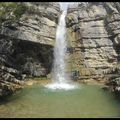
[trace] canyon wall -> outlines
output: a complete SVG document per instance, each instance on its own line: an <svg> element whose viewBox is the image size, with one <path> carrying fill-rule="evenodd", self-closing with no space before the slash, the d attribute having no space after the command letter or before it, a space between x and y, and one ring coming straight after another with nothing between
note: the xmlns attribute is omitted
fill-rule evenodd
<svg viewBox="0 0 120 120"><path fill-rule="evenodd" d="M40 2L27 2L19 3L21 2L13 3L2 3L1 1L0 5L1 11L1 17L0 22L1 20L0 33L0 91L1 95L13 93L18 87L13 87L18 85L20 89L22 87L21 82L26 76L31 76L35 77L46 76L50 73L52 65L53 55L53 49L55 38L56 31L56 27L58 22L59 12L59 5L58 3ZM16 89L11 89L14 88Z"/></svg>
<svg viewBox="0 0 120 120"><path fill-rule="evenodd" d="M120 81L120 48L120 30L119 32L120 24L120 3L118 2L90 2L86 3L82 2L76 5L72 6L68 9L68 14L66 19L67 23L67 29L68 39L70 42L70 47L72 48L72 52L70 55L72 59L71 63L73 64L71 69L79 71L80 76L79 77L80 80L84 79L88 80L93 79L100 81L108 82L112 79L119 79L119 83Z"/></svg>
<svg viewBox="0 0 120 120"><path fill-rule="evenodd" d="M31 76L35 77L46 76L51 72L51 68L53 63L53 50L55 39L56 29L61 11L60 13L59 3L50 2L30 2L2 3L1 1L0 6L1 11L0 14L0 96L7 94L13 93L17 89L22 88L22 80L27 76ZM66 19L67 34L68 48L68 53L70 57L69 62L70 71L79 71L79 76L77 79L81 81L84 80L95 80L106 83L112 87L112 89L119 91L120 87L120 36L119 32L120 24L120 3L118 2L84 2L76 3L68 8L68 13Z"/></svg>

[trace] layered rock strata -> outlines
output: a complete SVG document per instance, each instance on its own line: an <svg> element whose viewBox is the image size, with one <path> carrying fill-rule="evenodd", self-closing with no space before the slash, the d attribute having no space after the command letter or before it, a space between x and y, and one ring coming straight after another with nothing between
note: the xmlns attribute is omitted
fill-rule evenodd
<svg viewBox="0 0 120 120"><path fill-rule="evenodd" d="M80 3L76 3L76 5L69 8L67 17L66 19L67 23L68 39L70 42L70 46L73 50L72 54L70 55L73 60L71 61L72 65L71 69L79 71L80 75L79 79L85 79L90 78L102 81L105 80L105 83L109 81L114 76L115 79L120 77L119 71L120 71L119 67L120 57L120 49L119 51L120 45L119 31L120 23L120 3L118 2L113 3L113 2L109 3L105 2L105 3L99 2L95 2L91 3L91 2L86 3L82 2Z"/></svg>
<svg viewBox="0 0 120 120"><path fill-rule="evenodd" d="M1 3L0 6L3 13L5 8L7 12L5 14L1 15L1 19L2 23L0 27L0 96L10 94L14 91L22 87L21 81L25 79L25 77L31 76L36 77L47 76L51 71L52 62L53 58L53 49L55 38L56 28L58 21L58 17L60 13L59 10L59 5L58 3L50 2L52 3L46 2L25 2L21 3L17 2L19 3ZM8 6L9 7L9 11L7 11ZM19 19L17 18L19 15Z"/></svg>

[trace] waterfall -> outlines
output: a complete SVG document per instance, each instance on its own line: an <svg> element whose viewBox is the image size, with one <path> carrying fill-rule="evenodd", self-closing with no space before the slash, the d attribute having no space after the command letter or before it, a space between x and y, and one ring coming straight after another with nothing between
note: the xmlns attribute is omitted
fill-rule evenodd
<svg viewBox="0 0 120 120"><path fill-rule="evenodd" d="M53 74L53 82L57 82L61 83L66 82L66 81L68 78L67 74L65 73L66 71L66 63L65 58L67 58L67 55L65 54L66 52L66 45L67 47L66 40L66 24L65 19L67 12L67 10L63 10L61 15L60 18L56 33L56 41L54 49L54 59Z"/></svg>
<svg viewBox="0 0 120 120"><path fill-rule="evenodd" d="M68 3L60 3L60 7L62 11L61 15L60 16L59 23L57 27L56 36L56 40L54 50L54 61L52 73L52 83L47 85L46 87L53 89L71 89L75 87L73 86L75 85L71 84L71 81L69 75L65 72L67 72L67 56L66 52L67 48L66 35L66 23L65 18L67 14L67 11Z"/></svg>

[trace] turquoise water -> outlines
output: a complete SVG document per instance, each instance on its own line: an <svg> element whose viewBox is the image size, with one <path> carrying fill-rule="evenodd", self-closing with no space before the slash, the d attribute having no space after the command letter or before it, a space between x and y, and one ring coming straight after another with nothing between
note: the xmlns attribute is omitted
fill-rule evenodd
<svg viewBox="0 0 120 120"><path fill-rule="evenodd" d="M0 117L8 118L16 118L14 117L21 118L31 118L29 117L36 118L60 118L65 117L70 118L75 117L84 118L82 117L89 118L93 118L112 117L120 117L120 101L117 100L114 96L114 95L108 92L103 90L100 86L85 85L81 84L78 89L70 90L69 91L61 90L52 91L39 85L29 86L23 89L20 93L7 98L6 102L2 102L0 105Z"/></svg>

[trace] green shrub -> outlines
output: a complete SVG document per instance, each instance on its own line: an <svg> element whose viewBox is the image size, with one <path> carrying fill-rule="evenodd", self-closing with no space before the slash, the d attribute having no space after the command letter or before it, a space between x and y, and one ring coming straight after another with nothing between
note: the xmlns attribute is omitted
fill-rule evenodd
<svg viewBox="0 0 120 120"><path fill-rule="evenodd" d="M23 3L17 2L0 2L0 23L5 22L3 21L10 20L12 22L18 21L23 13L26 11L26 7Z"/></svg>

